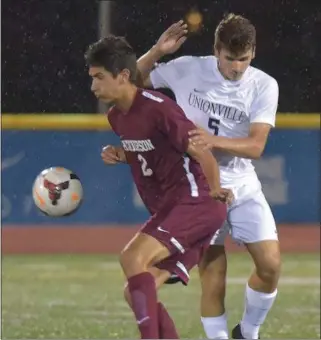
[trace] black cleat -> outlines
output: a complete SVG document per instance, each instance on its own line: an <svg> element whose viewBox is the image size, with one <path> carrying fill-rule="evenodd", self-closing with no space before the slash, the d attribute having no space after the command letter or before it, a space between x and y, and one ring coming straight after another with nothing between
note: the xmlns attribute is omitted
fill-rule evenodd
<svg viewBox="0 0 321 340"><path fill-rule="evenodd" d="M186 285L186 283L185 282L181 280L179 276L175 274L172 274L170 278L166 281L165 280L165 284L175 284L181 282L185 287Z"/></svg>
<svg viewBox="0 0 321 340"><path fill-rule="evenodd" d="M240 324L239 324L235 326L232 331L232 339L245 339L242 334L241 331L241 329Z"/></svg>
<svg viewBox="0 0 321 340"><path fill-rule="evenodd" d="M232 331L232 339L244 339L246 338L242 335L241 328L240 324L239 324L235 326ZM260 336L257 338L260 339Z"/></svg>

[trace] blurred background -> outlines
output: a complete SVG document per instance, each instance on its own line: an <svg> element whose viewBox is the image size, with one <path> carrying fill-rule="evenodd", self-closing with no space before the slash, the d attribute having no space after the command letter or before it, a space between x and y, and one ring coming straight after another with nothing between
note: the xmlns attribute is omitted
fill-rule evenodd
<svg viewBox="0 0 321 340"><path fill-rule="evenodd" d="M61 113L80 112L90 113L96 111L96 102L89 90L89 79L86 72L83 56L87 46L98 38L99 32L107 26L115 34L125 36L135 49L138 57L148 50L167 27L179 19L188 19L188 13L198 10L201 15L199 26L197 17L190 17L194 32L178 52L167 59L181 55L203 55L212 54L215 27L224 14L230 11L242 14L250 18L257 28L257 56L253 64L264 70L278 80L281 92L279 106L280 112L316 112L320 111L321 75L319 68L319 57L321 53L321 14L319 6L313 1L285 0L275 2L271 0L262 0L254 5L248 1L211 1L203 0L198 6L196 1L151 1L148 6L143 1L132 4L121 1L110 1L110 15L106 14L99 24L99 2L84 0L54 1L46 0L3 0L2 5L2 26L3 30L2 45L2 112L57 112Z"/></svg>
<svg viewBox="0 0 321 340"><path fill-rule="evenodd" d="M122 280L113 255L92 258L74 254L95 253L116 254L149 216L138 195L127 166L106 167L101 163L100 154L101 147L108 144L118 144L119 140L109 129L100 105L90 91L90 83L83 56L87 46L108 32L125 36L135 49L138 57L151 47L166 28L179 19L184 19L189 25L189 38L175 55L165 57L164 61L183 55L212 55L215 27L225 13L232 12L247 16L257 28L257 53L253 64L278 80L280 89L277 126L271 133L264 155L255 165L278 225L282 248L285 254L285 286L280 305L273 312L266 331L267 337L282 338L290 337L315 338L320 337L320 159L321 74L320 70L321 40L321 5L313 1L286 0L236 1L155 1L143 2L71 0L2 0L2 124L1 177L2 251L6 259L4 263L4 319L6 338L118 338L135 336L135 328L125 328L124 321L133 319L124 306L120 305ZM51 166L63 166L76 172L82 181L85 194L82 208L71 217L53 219L42 215L34 206L31 193L33 181L40 171ZM230 312L235 321L241 312L242 288L250 266L244 255L238 253L243 249L228 241L227 246L231 253L231 274L235 279L227 302L232 306L239 300L241 310ZM182 310L187 302L182 299L182 307L176 303L172 306L177 323L184 329L182 337L203 337L198 321L197 300L194 311L184 315ZM179 293L175 287L165 299L172 302ZM197 299L198 286L192 286L190 299ZM293 299L293 295L302 297L300 303ZM75 305L82 314L74 314ZM69 254L51 257L52 253ZM107 294L104 284L110 282ZM170 91L163 92L174 98ZM16 255L29 253L29 257ZM283 325L296 324L294 328Z"/></svg>

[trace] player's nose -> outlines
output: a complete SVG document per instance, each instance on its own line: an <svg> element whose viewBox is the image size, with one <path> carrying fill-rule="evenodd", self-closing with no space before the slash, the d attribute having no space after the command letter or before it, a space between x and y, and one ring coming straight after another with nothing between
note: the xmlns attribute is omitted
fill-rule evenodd
<svg viewBox="0 0 321 340"><path fill-rule="evenodd" d="M233 61L232 66L232 71L236 73L241 73L242 71L242 63L238 61Z"/></svg>
<svg viewBox="0 0 321 340"><path fill-rule="evenodd" d="M93 86L91 86L91 90L94 95L97 96L98 91L97 87Z"/></svg>

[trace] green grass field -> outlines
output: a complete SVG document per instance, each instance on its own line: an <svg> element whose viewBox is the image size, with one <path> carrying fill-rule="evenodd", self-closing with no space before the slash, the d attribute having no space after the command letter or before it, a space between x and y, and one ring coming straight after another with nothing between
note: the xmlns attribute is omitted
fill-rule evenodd
<svg viewBox="0 0 321 340"><path fill-rule="evenodd" d="M138 338L132 314L122 298L123 277L115 256L42 256L3 256L2 269L2 339L77 339ZM284 255L283 275L279 288L279 295L274 307L261 331L261 338L320 338L320 254L300 255ZM176 323L182 338L205 338L199 319L199 301L200 291L196 273L193 272L189 287L184 287L180 284L163 287L160 292L160 298L168 308ZM243 294L246 278L251 270L251 264L246 254L231 254L229 258L229 280L227 296L227 306L230 328L240 319L243 308Z"/></svg>

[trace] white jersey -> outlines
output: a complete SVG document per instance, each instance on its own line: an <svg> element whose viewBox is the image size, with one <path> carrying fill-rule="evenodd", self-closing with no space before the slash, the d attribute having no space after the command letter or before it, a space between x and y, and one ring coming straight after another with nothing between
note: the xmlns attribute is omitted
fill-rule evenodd
<svg viewBox="0 0 321 340"><path fill-rule="evenodd" d="M274 127L278 100L278 85L275 79L259 69L249 66L240 81L229 81L224 78L217 67L217 58L213 56L198 57L184 56L166 63L161 63L151 72L150 77L153 87L158 88L167 87L175 93L177 103L181 106L188 118L197 125L216 135L232 138L243 138L248 136L251 123L266 123ZM222 185L234 187L237 181L240 186L249 180L253 183L259 183L251 159L236 157L227 153L217 152L215 154L220 166L221 178Z"/></svg>

